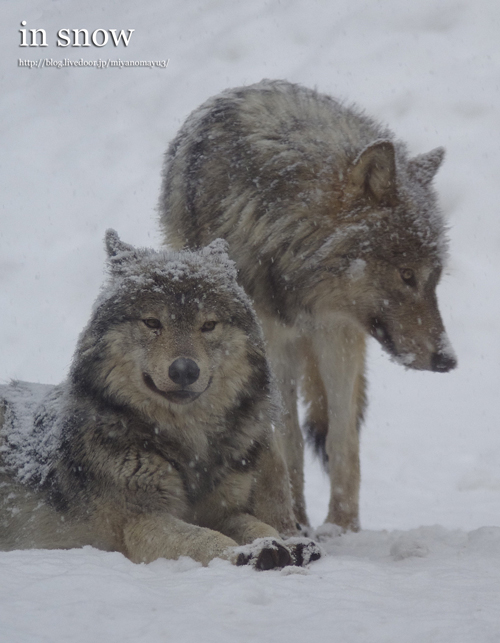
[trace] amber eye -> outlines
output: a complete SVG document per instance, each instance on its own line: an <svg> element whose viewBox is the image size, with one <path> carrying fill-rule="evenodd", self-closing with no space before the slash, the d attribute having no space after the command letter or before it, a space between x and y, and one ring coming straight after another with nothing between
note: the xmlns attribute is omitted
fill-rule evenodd
<svg viewBox="0 0 500 643"><path fill-rule="evenodd" d="M209 332L214 330L216 326L217 322L215 321L205 321L201 328L201 332Z"/></svg>
<svg viewBox="0 0 500 643"><path fill-rule="evenodd" d="M400 274L403 281L408 285L413 287L416 286L416 282L415 275L413 270L408 268L405 268L400 270Z"/></svg>
<svg viewBox="0 0 500 643"><path fill-rule="evenodd" d="M143 322L148 328L153 329L160 329L162 326L160 320L159 320L155 318L148 318L142 320Z"/></svg>

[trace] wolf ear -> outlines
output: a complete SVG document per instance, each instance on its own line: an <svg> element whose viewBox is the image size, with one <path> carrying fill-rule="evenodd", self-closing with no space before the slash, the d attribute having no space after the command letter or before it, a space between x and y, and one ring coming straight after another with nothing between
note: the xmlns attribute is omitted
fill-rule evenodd
<svg viewBox="0 0 500 643"><path fill-rule="evenodd" d="M444 158L445 150L443 147L438 147L425 154L419 155L410 160L408 164L408 170L412 178L413 178L422 185L429 185L440 166Z"/></svg>
<svg viewBox="0 0 500 643"><path fill-rule="evenodd" d="M349 170L345 188L345 194L351 201L367 200L374 200L377 205L393 205L396 199L396 176L395 153L394 147L391 141L379 140L366 147L357 157Z"/></svg>
<svg viewBox="0 0 500 643"><path fill-rule="evenodd" d="M213 256L219 256L227 258L228 253L229 245L227 241L221 238L217 238L209 244L203 249L208 255Z"/></svg>
<svg viewBox="0 0 500 643"><path fill-rule="evenodd" d="M121 241L116 231L112 229L107 229L105 236L105 244L109 260L112 266L119 265L126 261L136 257L135 248L132 246Z"/></svg>
<svg viewBox="0 0 500 643"><path fill-rule="evenodd" d="M135 249L132 246L121 241L116 231L112 229L108 229L105 234L105 243L107 252L109 258L115 257L122 253L131 252Z"/></svg>
<svg viewBox="0 0 500 643"><path fill-rule="evenodd" d="M230 277L233 281L237 281L237 274L236 265L234 261L230 259L228 252L229 248L228 242L224 239L218 238L213 241L205 247L201 249L201 255L206 258L207 258L214 264L223 268L226 276Z"/></svg>

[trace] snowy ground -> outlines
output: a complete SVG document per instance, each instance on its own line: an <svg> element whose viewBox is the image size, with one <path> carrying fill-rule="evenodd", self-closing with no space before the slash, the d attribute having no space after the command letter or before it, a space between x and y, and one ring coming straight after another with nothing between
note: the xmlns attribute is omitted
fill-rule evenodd
<svg viewBox="0 0 500 643"><path fill-rule="evenodd" d="M221 89L269 78L287 78L355 102L386 123L418 154L443 144L449 154L435 181L450 224L451 262L439 290L441 310L460 362L458 370L446 375L404 371L371 346L369 367L370 405L362 442L361 533L321 538L329 555L306 570L258 573L217 561L205 569L188 560L156 562L147 566L135 566L121 556L88 549L67 552L43 551L0 553L0 641L4 643L88 641L219 642L326 640L336 643L499 642L500 636L500 439L497 416L500 357L498 279L500 260L499 178L500 10L497 0L339 1L242 2L165 0L93 2L25 0L2 4L0 98L2 222L0 229L0 382L12 378L51 383L62 380L102 279L104 230L114 226L126 242L157 246L160 242L155 210L163 150L190 110ZM135 29L129 48L56 48L56 32L62 28ZM18 59L171 60L166 69L19 68ZM316 526L324 520L328 483L315 463L308 461L307 494L311 519ZM21 23L47 31L47 48L19 48Z"/></svg>

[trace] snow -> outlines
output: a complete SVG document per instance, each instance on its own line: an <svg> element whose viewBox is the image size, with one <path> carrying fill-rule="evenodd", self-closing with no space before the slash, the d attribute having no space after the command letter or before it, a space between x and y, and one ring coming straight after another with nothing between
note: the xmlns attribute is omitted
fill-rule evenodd
<svg viewBox="0 0 500 643"><path fill-rule="evenodd" d="M449 374L414 372L392 363L372 341L369 359L369 408L362 438L361 533L339 536L322 527L322 545L329 555L305 568L262 573L216 560L207 569L187 560L135 565L118 554L93 550L0 552L0 642L80 641L213 641L224 642L328 640L334 642L497 642L500 638L500 440L497 405L500 357L498 288L500 232L498 211L499 4L495 1L421 0L417 3L352 1L291 0L236 3L229 0L78 3L73 0L26 0L2 5L1 35L2 221L0 233L0 382L16 379L54 384L64 380L78 338L103 279L102 237L109 226L134 245L161 247L156 211L163 152L189 112L223 89L270 78L286 78L356 104L390 127L415 156L444 145L447 157L434 180L450 230L450 264L438 290L442 314L460 366ZM135 29L128 47L57 48L55 35L60 28ZM18 60L169 60L167 67L141 68L19 67ZM312 524L320 525L326 513L328 481L308 455L306 494ZM19 48L21 21L47 31L47 48Z"/></svg>
<svg viewBox="0 0 500 643"><path fill-rule="evenodd" d="M500 528L483 528L468 534L431 526L404 533L367 532L346 535L334 540L329 555L307 569L292 568L271 572L256 572L250 567L235 567L226 561L214 560L207 569L187 558L176 561L159 560L147 565L135 565L117 553L105 553L88 547L70 552L52 551L8 552L1 556L0 621L3 625L0 640L45 643L56 641L86 642L90 641L205 642L277 642L315 640L348 643L361 641L446 642L498 642L498 579L500 572ZM420 553L409 558L406 552L412 547Z"/></svg>

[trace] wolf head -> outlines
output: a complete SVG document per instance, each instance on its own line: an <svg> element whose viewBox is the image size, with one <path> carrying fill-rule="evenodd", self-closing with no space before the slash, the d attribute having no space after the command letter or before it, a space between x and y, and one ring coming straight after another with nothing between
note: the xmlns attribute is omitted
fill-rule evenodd
<svg viewBox="0 0 500 643"><path fill-rule="evenodd" d="M446 372L456 367L456 360L447 337L437 305L436 292L447 253L444 222L438 210L431 182L443 159L444 149L438 148L408 161L404 148L397 149L391 141L385 140L373 143L361 152L344 174L340 188L342 209L335 228L310 261L320 268L314 278L322 292L320 300L327 310L335 298L336 308L355 318L397 361L411 368ZM331 288L331 276L336 280L335 289Z"/></svg>
<svg viewBox="0 0 500 643"><path fill-rule="evenodd" d="M246 387L257 386L260 393L267 391L269 377L260 328L249 300L236 282L236 270L227 255L225 242L217 240L199 251L179 251L138 249L120 241L116 232L110 230L105 234L110 278L96 302L91 320L81 336L71 371L72 383L82 391L89 390L107 400L157 418L167 409L183 412L200 405L213 410L219 404L231 407L231 400Z"/></svg>

